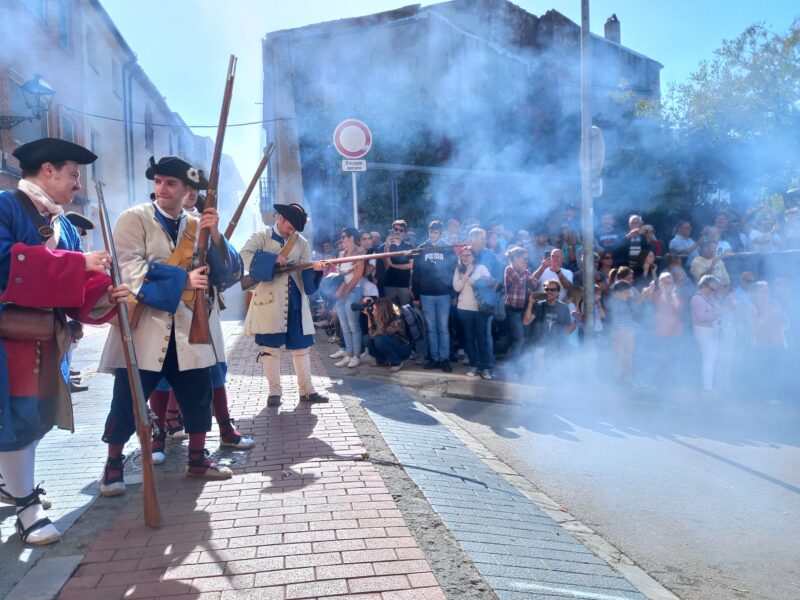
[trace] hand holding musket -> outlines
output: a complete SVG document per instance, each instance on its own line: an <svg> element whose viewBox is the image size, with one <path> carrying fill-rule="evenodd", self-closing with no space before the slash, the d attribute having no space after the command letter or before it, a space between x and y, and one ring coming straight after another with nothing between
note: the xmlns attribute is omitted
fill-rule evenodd
<svg viewBox="0 0 800 600"><path fill-rule="evenodd" d="M208 186L204 204L204 210L210 208L217 209L217 192L222 151L228 116L230 108L237 57L231 54L228 70L220 117L208 181ZM209 323L210 307L205 289L197 289L195 295L195 302L192 321L189 336L189 342L195 344L211 344L211 338ZM195 262L195 267L201 267L206 265L206 256L209 244L209 228L201 228L198 237L198 243Z"/></svg>
<svg viewBox="0 0 800 600"><path fill-rule="evenodd" d="M118 305L118 319L128 377L133 403L137 434L140 442L143 485L142 491L144 510L144 523L150 527L158 527L161 523L160 507L155 486L152 453L152 424L143 390L133 342L127 303L123 302ZM111 273L114 286L119 287L122 283L113 239L102 189L102 183L96 182L96 188L98 197L100 224L106 249L111 258Z"/></svg>

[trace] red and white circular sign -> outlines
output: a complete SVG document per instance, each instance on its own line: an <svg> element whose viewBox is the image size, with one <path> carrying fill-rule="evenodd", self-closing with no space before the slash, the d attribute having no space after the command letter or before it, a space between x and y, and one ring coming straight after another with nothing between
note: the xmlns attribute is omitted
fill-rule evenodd
<svg viewBox="0 0 800 600"><path fill-rule="evenodd" d="M358 159L363 157L368 153L371 148L372 142L372 135L366 124L359 120L353 119L347 119L339 124L334 131L333 142L336 149L343 157L350 159Z"/></svg>

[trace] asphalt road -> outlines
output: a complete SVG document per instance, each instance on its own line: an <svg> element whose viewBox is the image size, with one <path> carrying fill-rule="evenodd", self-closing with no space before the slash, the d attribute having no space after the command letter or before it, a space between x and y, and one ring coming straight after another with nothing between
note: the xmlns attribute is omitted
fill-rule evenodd
<svg viewBox="0 0 800 600"><path fill-rule="evenodd" d="M745 405L672 396L669 401L637 394L624 398L613 392L600 399L594 390L591 401L579 394L550 395L546 405L511 405L447 398L432 398L435 405L565 508L594 529L683 600L797 600L800 596L800 430L797 406L777 406L755 402Z"/></svg>

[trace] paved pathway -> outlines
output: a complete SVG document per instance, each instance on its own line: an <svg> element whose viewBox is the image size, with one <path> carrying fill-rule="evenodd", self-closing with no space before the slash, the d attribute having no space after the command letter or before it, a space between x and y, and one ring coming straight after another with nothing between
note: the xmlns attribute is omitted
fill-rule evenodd
<svg viewBox="0 0 800 600"><path fill-rule="evenodd" d="M47 513L63 533L91 506L98 492L98 480L107 452L100 439L110 400L113 378L95 373L105 338L106 328L85 327L86 334L73 355L73 368L83 371L85 382L89 384L91 390L73 395L76 431L74 435L67 431L53 429L37 447L36 483L41 482L54 506ZM15 533L16 512L12 506L0 505L0 533L2 540L0 547L0 597L4 597L46 551L42 549L23 545Z"/></svg>
<svg viewBox="0 0 800 600"><path fill-rule="evenodd" d="M459 439L437 420L434 414L422 405L413 401L399 386L373 381L349 379L348 383L363 399L363 403L392 451L501 600L575 598L599 600L640 599L645 598L604 561L597 557L484 462Z"/></svg>
<svg viewBox="0 0 800 600"><path fill-rule="evenodd" d="M121 509L118 518L100 535L60 594L61 600L178 597L210 599L247 598L312 598L335 596L376 600L444 599L442 591L374 465L361 459L365 450L339 398L333 393L330 405L298 406L287 356L281 370L286 374L282 407L265 409L266 385L249 338L229 337L233 342L229 355L229 395L232 414L238 415L241 431L255 437L256 445L245 460L233 464L235 477L229 482L206 482L188 479L178 472L160 471L156 477L165 524L158 530L146 528L141 521L141 499L137 496ZM326 370L315 355L311 370L322 375ZM324 375L315 378L318 387L330 387L330 380ZM100 499L102 504L116 499Z"/></svg>

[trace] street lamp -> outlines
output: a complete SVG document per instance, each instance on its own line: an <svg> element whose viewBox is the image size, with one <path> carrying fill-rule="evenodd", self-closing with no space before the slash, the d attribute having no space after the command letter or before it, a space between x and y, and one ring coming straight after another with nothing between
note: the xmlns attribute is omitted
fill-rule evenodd
<svg viewBox="0 0 800 600"><path fill-rule="evenodd" d="M50 108L55 92L51 86L38 75L35 75L32 79L24 83L21 88L26 105L31 114L28 116L10 116L0 115L0 130L5 129L10 129L27 120L40 119Z"/></svg>

